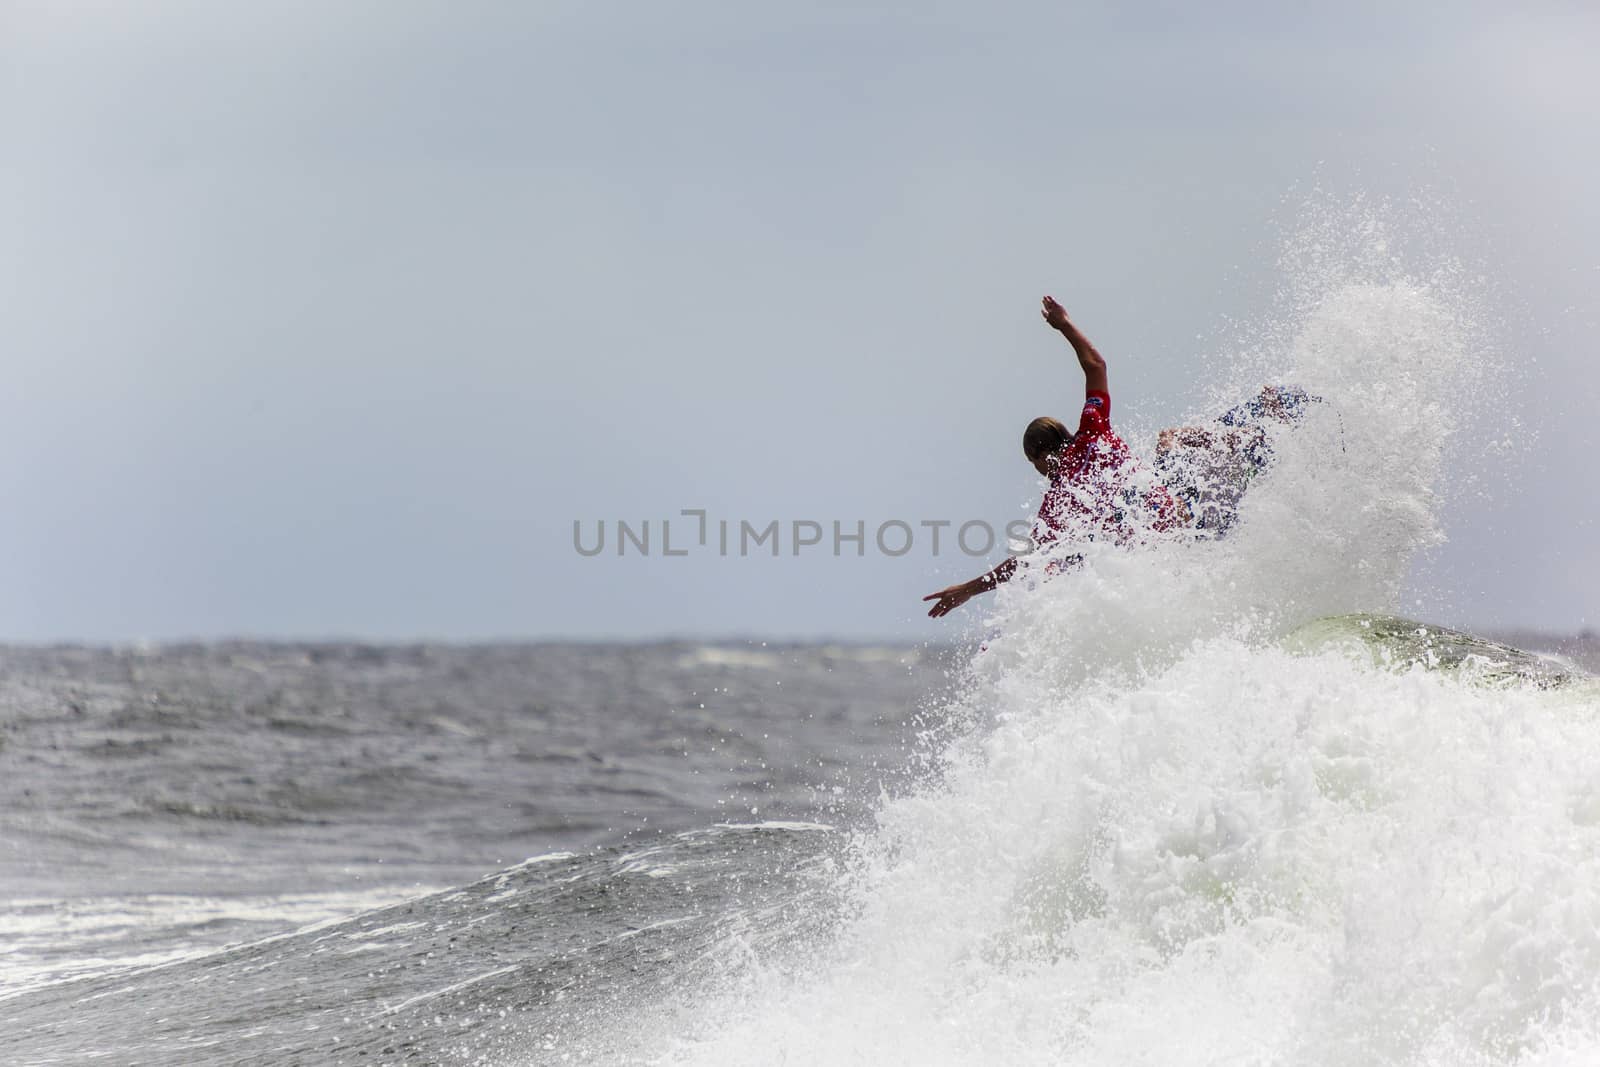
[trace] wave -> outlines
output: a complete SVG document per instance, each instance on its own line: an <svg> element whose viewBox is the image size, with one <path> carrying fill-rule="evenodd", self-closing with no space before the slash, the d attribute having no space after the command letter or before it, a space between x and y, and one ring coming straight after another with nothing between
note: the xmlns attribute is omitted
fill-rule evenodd
<svg viewBox="0 0 1600 1067"><path fill-rule="evenodd" d="M1591 772L1600 756L1599 702L1591 679L1546 689L1540 679L1472 678L1397 657L1382 669L1338 646L1308 652L1220 637L1200 642L1135 684L1084 682L1050 715L1008 717L948 762L939 785L883 805L875 831L860 838L849 878L851 919L838 939L805 961L777 961L716 1010L725 1027L714 1039L677 1046L673 1062L746 1063L751 1049L781 1050L789 1063L1511 1064L1600 1055L1600 892L1600 791Z"/></svg>

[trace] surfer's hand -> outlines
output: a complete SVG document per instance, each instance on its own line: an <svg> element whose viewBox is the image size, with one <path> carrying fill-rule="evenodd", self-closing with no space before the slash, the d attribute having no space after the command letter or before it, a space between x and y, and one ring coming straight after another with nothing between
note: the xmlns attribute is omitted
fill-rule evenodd
<svg viewBox="0 0 1600 1067"><path fill-rule="evenodd" d="M1047 295L1042 298L1042 316L1051 327L1059 331L1064 331L1069 328L1071 324L1065 311L1051 296Z"/></svg>
<svg viewBox="0 0 1600 1067"><path fill-rule="evenodd" d="M924 597L923 601L933 600L937 601L928 613L931 618L939 618L959 607L979 591L972 582L961 582Z"/></svg>

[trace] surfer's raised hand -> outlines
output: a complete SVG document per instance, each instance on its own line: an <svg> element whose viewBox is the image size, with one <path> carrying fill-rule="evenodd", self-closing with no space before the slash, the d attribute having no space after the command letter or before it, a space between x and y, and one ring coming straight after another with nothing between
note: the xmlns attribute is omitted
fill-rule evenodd
<svg viewBox="0 0 1600 1067"><path fill-rule="evenodd" d="M1042 298L1042 316L1051 327L1059 331L1065 332L1072 325L1064 309L1053 297L1047 295Z"/></svg>
<svg viewBox="0 0 1600 1067"><path fill-rule="evenodd" d="M1087 392L1108 392L1108 388L1105 362L1093 345L1082 332L1070 319L1065 310L1053 297L1047 295L1042 298L1042 316L1048 324L1062 334L1071 345L1085 374Z"/></svg>

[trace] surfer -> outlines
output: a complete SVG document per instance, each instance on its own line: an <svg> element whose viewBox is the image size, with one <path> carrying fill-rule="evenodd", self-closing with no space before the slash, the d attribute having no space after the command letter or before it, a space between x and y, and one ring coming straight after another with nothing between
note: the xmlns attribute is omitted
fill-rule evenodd
<svg viewBox="0 0 1600 1067"><path fill-rule="evenodd" d="M1142 528L1161 532L1184 525L1189 515L1164 486L1148 476L1121 438L1112 430L1106 362L1053 298L1045 295L1041 313L1045 321L1069 342L1085 375L1085 399L1076 433L1054 418L1040 417L1027 424L1023 437L1023 453L1036 470L1049 481L1032 533L1035 547L1047 548L1064 538L1076 541L1108 541L1120 545L1132 542ZM947 587L922 599L935 602L927 614L940 618L971 598L1013 578L1019 566L1017 558L1012 556L982 576ZM1052 562L1054 568L1071 560Z"/></svg>

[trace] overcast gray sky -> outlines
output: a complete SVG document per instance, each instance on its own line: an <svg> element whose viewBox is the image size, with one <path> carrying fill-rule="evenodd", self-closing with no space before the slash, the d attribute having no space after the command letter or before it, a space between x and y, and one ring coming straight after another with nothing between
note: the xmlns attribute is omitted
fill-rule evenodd
<svg viewBox="0 0 1600 1067"><path fill-rule="evenodd" d="M1077 374L1035 318L1039 293L1056 293L1112 360L1121 411L1145 427L1191 409L1230 323L1266 313L1279 232L1308 188L1402 200L1418 191L1453 223L1433 239L1486 270L1516 369L1500 383L1539 436L1488 499L1459 499L1446 516L1451 542L1417 571L1421 610L1440 621L1572 628L1593 623L1600 600L1600 475L1595 475L1600 189L1600 19L1592 5L1340 4L1311 14L1281 3L568 3L199 3L0 0L0 328L9 385L0 397L0 640L117 640L190 636L588 637L708 634L923 636L950 632L922 618L918 596L977 569L961 557L727 559L579 557L572 521L657 519L697 506L734 519L1010 518L1038 491L1016 443L1028 417L1073 407Z"/></svg>

